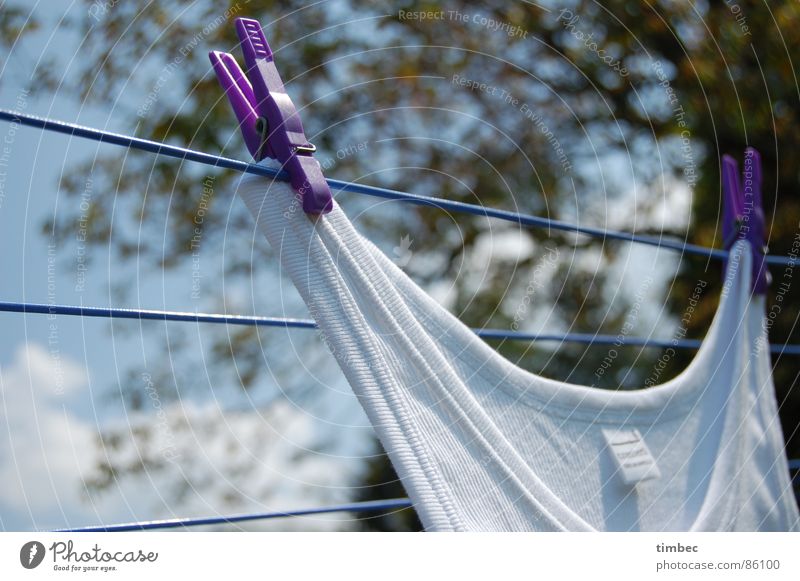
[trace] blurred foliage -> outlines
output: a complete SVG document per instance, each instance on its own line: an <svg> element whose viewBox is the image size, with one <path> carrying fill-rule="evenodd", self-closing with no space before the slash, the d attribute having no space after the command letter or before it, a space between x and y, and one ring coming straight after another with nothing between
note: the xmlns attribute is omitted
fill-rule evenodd
<svg viewBox="0 0 800 581"><path fill-rule="evenodd" d="M98 14L89 0L85 17L69 23L81 33L82 68L71 84L87 102L114 104L119 119L136 135L248 160L230 108L211 73L206 54L209 48L235 50L234 16L251 16L263 23L284 80L323 159L335 162L326 175L387 187L595 225L676 236L700 244L720 247L719 157L725 152L740 157L748 144L763 153L770 252L787 254L800 227L800 200L792 194L799 180L798 86L793 63L800 57L800 4L794 0L765 4L757 0L680 2L676 0L582 0L558 4L511 3L499 0L410 3L339 0L310 5L304 2L119 2ZM522 299L553 244L560 249L559 259L532 297L519 328L619 334L628 321L639 335L651 330L630 319L637 299L623 289L618 266L631 260L629 246L537 229L523 230L469 216L450 217L430 208L394 206L386 213L364 213L358 226L371 238L390 247L410 235L414 256L405 269L423 286L449 286L452 310L468 325L507 328L514 324ZM214 174L218 191L232 190L236 176L229 172L194 168L131 151L121 167L119 152L109 152L66 175L62 187L79 196L83 177L90 171L118 195L94 198L89 240L97 247L110 244L124 261L133 256L168 269L187 260L202 178ZM493 344L501 353L528 369L558 379L608 388L641 387L663 353L623 347L604 376L594 374L608 356L608 348L561 345L556 349L506 341ZM663 289L647 284L645 301L669 300L654 336L669 336L688 304L698 279L709 284L687 328L688 337L702 337L716 309L721 273L719 263L686 257ZM229 334L220 330L207 362L247 388L260 374L262 351L273 347L267 333L246 329ZM775 358L774 374L790 456L800 456L798 359ZM382 455L365 467L361 499L400 495L398 481ZM206 246L218 245L227 229L249 231L250 218L239 204L231 212L209 211L203 226ZM275 263L264 244L252 249L243 242L242 252L227 254L222 274L245 285L253 265ZM772 343L800 342L796 327L800 291L794 285L771 332ZM522 235L531 250L513 258L485 252L486 236ZM79 215L66 210L44 228L63 237L73 235ZM21 12L0 12L6 46L23 30ZM365 521L367 528L413 528L419 524L403 516ZM694 354L683 352L668 361L660 383L680 372ZM690 192L691 214L670 208L677 190ZM404 18L400 11L445 11L438 21ZM344 194L340 201L353 216L369 202ZM366 153L336 155L366 141ZM112 205L121 203L113 219L136 227L112 227ZM59 80L43 63L42 79ZM308 334L308 349L320 348L317 338ZM666 205L666 228L658 218L661 204ZM457 79L485 85L472 90ZM671 269L675 263L667 260L655 270ZM785 274L773 267L776 280Z"/></svg>

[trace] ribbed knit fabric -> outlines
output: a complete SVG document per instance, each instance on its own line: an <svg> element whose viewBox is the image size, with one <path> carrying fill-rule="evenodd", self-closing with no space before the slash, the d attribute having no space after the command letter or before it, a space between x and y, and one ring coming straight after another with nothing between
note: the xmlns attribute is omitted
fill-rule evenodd
<svg viewBox="0 0 800 581"><path fill-rule="evenodd" d="M522 370L503 358L411 281L397 266L355 230L336 203L332 212L320 217L306 216L291 187L255 176L244 176L238 191L308 306L324 338L364 408L428 531L553 531L632 530L665 531L800 530L800 517L793 497L771 376L764 326L765 298L750 296L750 251L746 241L737 243L728 265L728 276L718 312L695 359L681 375L665 384L634 391L608 391L550 380ZM626 484L603 431L628 434L637 429L661 476Z"/></svg>

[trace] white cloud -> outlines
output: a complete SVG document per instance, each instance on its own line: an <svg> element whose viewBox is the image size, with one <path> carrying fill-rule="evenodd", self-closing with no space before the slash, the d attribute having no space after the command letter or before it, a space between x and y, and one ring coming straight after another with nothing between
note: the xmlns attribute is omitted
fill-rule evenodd
<svg viewBox="0 0 800 581"><path fill-rule="evenodd" d="M4 528L29 528L46 525L59 515L69 518L79 510L79 475L89 467L93 432L89 424L78 419L67 410L64 403L65 395L86 386L88 379L83 369L73 361L48 351L37 343L20 346L10 365L0 367L0 424L5 428L0 435L0 504L3 508ZM23 515L28 515L27 522L22 522Z"/></svg>
<svg viewBox="0 0 800 581"><path fill-rule="evenodd" d="M102 420L102 409L97 409L104 435L115 434L115 445L102 448L98 444L99 427L89 419L94 405L88 374L77 362L33 342L18 348L10 363L0 367L0 461L0 530L48 529L180 517L222 515L244 512L265 512L346 502L361 464L358 456L348 458L341 449L325 449L325 429L314 417L287 402L278 402L265 410L226 412L213 402L201 404L186 400L149 407L110 422ZM321 530L345 528L352 515L345 514L258 522L246 526L250 528ZM99 462L108 461L121 476L99 492L87 493L83 483L97 478Z"/></svg>
<svg viewBox="0 0 800 581"><path fill-rule="evenodd" d="M225 412L211 402L200 407L188 400L163 406L162 418L147 412L139 413L106 427L107 432L117 434L115 447L108 452L117 473L128 473L122 480L121 488L109 491L111 496L136 494L151 499L148 518L166 518L278 511L293 508L327 505L348 500L351 485L361 464L357 457L348 459L336 454L323 454L313 449L319 438L315 419L286 402L278 402L265 411ZM245 526L252 528L282 530L333 530L344 528L340 521L349 518L345 515L336 517L316 517L302 520L288 519L256 522ZM144 471L135 466L148 466Z"/></svg>

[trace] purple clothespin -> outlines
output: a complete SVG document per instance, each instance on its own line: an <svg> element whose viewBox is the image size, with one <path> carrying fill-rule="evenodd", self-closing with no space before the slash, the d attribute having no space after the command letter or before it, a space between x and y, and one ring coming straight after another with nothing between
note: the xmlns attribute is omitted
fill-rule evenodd
<svg viewBox="0 0 800 581"><path fill-rule="evenodd" d="M237 18L235 24L244 54L247 76L243 73L233 56L227 53L212 51L209 56L218 78L230 101L239 122L246 145L257 162L266 157L277 159L289 173L292 185L302 198L304 212L311 214L323 214L332 210L332 197L319 163L312 155L317 148L306 139L300 118L294 105L286 91L273 60L273 56L259 22L253 19Z"/></svg>
<svg viewBox="0 0 800 581"><path fill-rule="evenodd" d="M723 237L725 249L730 249L737 240L744 239L749 241L753 251L752 272L753 290L754 294L764 294L771 281L771 276L765 264L765 258L767 251L765 240L766 228L762 200L762 171L760 154L753 148L749 147L745 151L744 173L740 176L737 163L730 155L724 155L722 161L723 211Z"/></svg>

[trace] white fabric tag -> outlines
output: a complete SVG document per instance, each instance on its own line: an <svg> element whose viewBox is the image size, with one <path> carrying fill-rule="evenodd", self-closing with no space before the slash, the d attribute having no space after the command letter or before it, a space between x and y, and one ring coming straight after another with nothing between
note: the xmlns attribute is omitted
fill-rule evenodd
<svg viewBox="0 0 800 581"><path fill-rule="evenodd" d="M633 485L642 481L660 477L661 475L656 462L641 435L638 429L628 430L614 430L602 429L609 450L614 460L621 478L626 485Z"/></svg>

